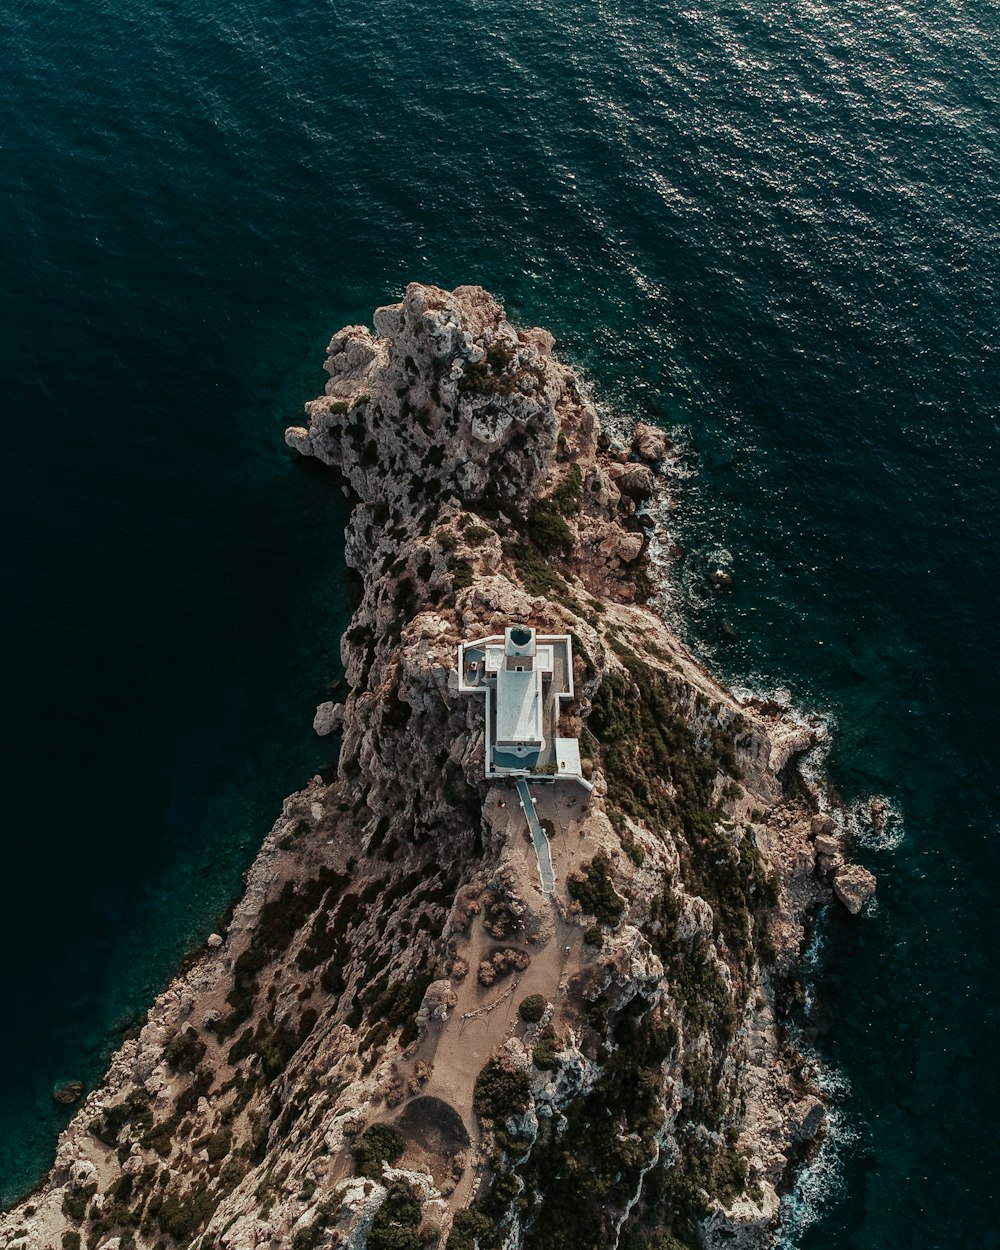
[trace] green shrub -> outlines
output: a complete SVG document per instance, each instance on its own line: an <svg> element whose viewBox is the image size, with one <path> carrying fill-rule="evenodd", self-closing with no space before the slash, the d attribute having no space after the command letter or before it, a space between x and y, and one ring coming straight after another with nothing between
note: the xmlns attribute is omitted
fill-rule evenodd
<svg viewBox="0 0 1000 1250"><path fill-rule="evenodd" d="M143 1145L150 1147L163 1158L168 1158L173 1145L173 1140L179 1126L181 1117L175 1113L163 1121L152 1126L144 1135L141 1140Z"/></svg>
<svg viewBox="0 0 1000 1250"><path fill-rule="evenodd" d="M553 1071L558 1068L558 1062L556 1058L559 1044L552 1026L548 1026L541 1033L532 1051L532 1061L535 1067L541 1070Z"/></svg>
<svg viewBox="0 0 1000 1250"><path fill-rule="evenodd" d="M217 1131L210 1136L206 1144L206 1149L209 1162L216 1162L224 1158L229 1154L231 1146L231 1135L226 1131Z"/></svg>
<svg viewBox="0 0 1000 1250"><path fill-rule="evenodd" d="M604 935L600 925L594 925L587 928L583 935L583 940L585 944L595 947L599 949L603 947L604 941Z"/></svg>
<svg viewBox="0 0 1000 1250"><path fill-rule="evenodd" d="M375 1123L368 1126L354 1147L354 1156L357 1169L361 1175L377 1178L381 1176L383 1163L393 1164L402 1154L406 1145L405 1138L395 1127L381 1123Z"/></svg>
<svg viewBox="0 0 1000 1250"><path fill-rule="evenodd" d="M466 560L456 558L448 561L448 570L452 578L454 588L456 592L471 586L474 580L474 574L471 566Z"/></svg>
<svg viewBox="0 0 1000 1250"><path fill-rule="evenodd" d="M265 1077L271 1081L283 1072L299 1044L299 1037L286 1028L282 1027L271 1034L260 1039L258 1051Z"/></svg>
<svg viewBox="0 0 1000 1250"><path fill-rule="evenodd" d="M186 1241L194 1231L196 1223L193 1211L179 1196L169 1195L163 1201L157 1217L160 1230L180 1241Z"/></svg>
<svg viewBox="0 0 1000 1250"><path fill-rule="evenodd" d="M513 393L518 384L518 376L516 372L509 373L503 372L507 367L506 352L501 356L495 354L492 346L487 359L475 364L467 362L462 376L459 380L459 392L465 395L486 397L492 395ZM499 370L491 369L492 359L506 362L499 364Z"/></svg>
<svg viewBox="0 0 1000 1250"><path fill-rule="evenodd" d="M623 900L616 893L611 883L608 870L609 864L607 858L597 854L585 868L586 879L569 878L567 885L570 896L579 901L584 912L594 915L600 923L613 927L617 926L625 907Z"/></svg>
<svg viewBox="0 0 1000 1250"><path fill-rule="evenodd" d="M488 364L493 371L499 373L509 367L514 361L516 354L515 348L505 342L493 341L487 351L486 356Z"/></svg>
<svg viewBox="0 0 1000 1250"><path fill-rule="evenodd" d="M477 1242L482 1245L484 1240L493 1232L493 1222L481 1212L474 1209L464 1209L456 1213L447 1244L446 1250L474 1250Z"/></svg>
<svg viewBox="0 0 1000 1250"><path fill-rule="evenodd" d="M564 578L555 570L551 568L531 548L524 544L515 544L510 552L520 579L526 591L533 595L541 595L559 599L569 594L569 588Z"/></svg>
<svg viewBox="0 0 1000 1250"><path fill-rule="evenodd" d="M205 1053L206 1046L192 1030L185 1029L175 1034L164 1050L164 1059L175 1073L187 1073L193 1071Z"/></svg>
<svg viewBox="0 0 1000 1250"><path fill-rule="evenodd" d="M433 973L420 973L412 977L386 984L386 978L381 979L361 996L371 1021L381 1021L392 1027L408 1021L416 1013L433 978Z"/></svg>
<svg viewBox="0 0 1000 1250"><path fill-rule="evenodd" d="M512 1070L504 1066L497 1060L490 1060L481 1071L476 1080L474 1090L474 1109L479 1119L490 1119L498 1123L505 1121L509 1116L523 1113L530 1104L530 1087L527 1074L519 1070Z"/></svg>
<svg viewBox="0 0 1000 1250"><path fill-rule="evenodd" d="M249 1163L241 1156L235 1155L229 1157L221 1169L219 1177L221 1186L225 1189L230 1189L236 1186L243 1178L249 1169Z"/></svg>
<svg viewBox="0 0 1000 1250"><path fill-rule="evenodd" d="M579 512L581 503L582 473L579 464L573 463L565 476L552 494L552 501L562 514L568 516Z"/></svg>
<svg viewBox="0 0 1000 1250"><path fill-rule="evenodd" d="M528 996L523 999L518 1008L518 1013L521 1020L527 1023L536 1023L541 1020L547 1006L547 1002L543 995L537 993Z"/></svg>
<svg viewBox="0 0 1000 1250"><path fill-rule="evenodd" d="M90 1132L105 1145L112 1147L116 1145L121 1131L126 1124L133 1124L143 1133L149 1130L153 1122L148 1096L143 1088L132 1092L124 1101L105 1108L101 1116L91 1121L88 1127Z"/></svg>
<svg viewBox="0 0 1000 1250"><path fill-rule="evenodd" d="M478 546L488 538L492 531L485 526L478 524L469 524L464 531L464 537L467 543L472 546Z"/></svg>
<svg viewBox="0 0 1000 1250"><path fill-rule="evenodd" d="M393 1185L375 1216L367 1240L367 1250L421 1250L422 1240L417 1231L421 1220L421 1205L407 1185Z"/></svg>
<svg viewBox="0 0 1000 1250"><path fill-rule="evenodd" d="M77 1191L67 1191L64 1195L62 1202L62 1213L68 1218L78 1222L82 1221L86 1213L88 1204L96 1192L97 1188L96 1184L91 1184Z"/></svg>
<svg viewBox="0 0 1000 1250"><path fill-rule="evenodd" d="M62 1250L80 1250L81 1246L81 1237L79 1233L74 1230L68 1230L62 1233L61 1242Z"/></svg>
<svg viewBox="0 0 1000 1250"><path fill-rule="evenodd" d="M575 632L570 632L574 658L579 658L582 664L584 680L591 680L596 674L596 667L592 658Z"/></svg>
<svg viewBox="0 0 1000 1250"><path fill-rule="evenodd" d="M573 534L563 518L556 505L549 500L539 500L532 505L528 515L527 534L534 544L546 555L568 555L573 545Z"/></svg>

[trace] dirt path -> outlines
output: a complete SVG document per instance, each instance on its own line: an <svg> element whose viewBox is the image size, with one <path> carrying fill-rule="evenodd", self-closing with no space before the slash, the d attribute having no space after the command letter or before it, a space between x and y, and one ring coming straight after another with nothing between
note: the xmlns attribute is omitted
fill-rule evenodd
<svg viewBox="0 0 1000 1250"><path fill-rule="evenodd" d="M512 1037L525 1032L516 1010L525 997L537 993L555 1006L557 1021L569 979L578 971L585 956L580 925L562 919L570 903L566 878L597 852L598 844L585 830L589 794L575 784L558 782L531 786L538 817L552 823L551 849L557 884L552 898L542 895L537 864L526 822L513 785L495 787L487 798L486 815L495 835L503 838L502 866L513 874L515 893L524 901L538 922L533 940L515 937L499 940L486 930L482 913L476 916L459 951L470 969L463 980L453 984L458 998L446 1021L433 1023L411 1062L426 1064L432 1071L419 1097L438 1099L459 1114L475 1151L482 1141L472 1104L475 1081L485 1064ZM531 958L528 967L485 986L478 983L478 967L499 945L523 950ZM466 1168L451 1197L455 1208L468 1204L482 1170L480 1162ZM400 1113L401 1118L414 1100L407 1100Z"/></svg>

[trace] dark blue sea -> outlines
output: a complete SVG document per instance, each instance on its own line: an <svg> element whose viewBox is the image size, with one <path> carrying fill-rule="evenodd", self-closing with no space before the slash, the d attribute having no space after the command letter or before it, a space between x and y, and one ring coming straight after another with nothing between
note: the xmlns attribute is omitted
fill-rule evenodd
<svg viewBox="0 0 1000 1250"><path fill-rule="evenodd" d="M998 1246L998 946L998 394L1000 390L1000 18L989 0L658 4L618 0L216 2L205 0L4 0L0 80L0 328L3 850L0 1195L10 1201L47 1168L64 1115L50 1100L54 1082L97 1078L119 1035L225 910L283 798L331 759L309 722L339 672L338 637L351 610L342 557L343 501L324 476L288 455L281 434L320 387L328 334L398 296L408 280L486 284L521 323L548 325L607 406L678 431L687 447L669 602L691 644L729 679L764 691L786 686L795 704L829 720L831 780L847 805L885 794L899 817L859 851L881 882L872 914L824 921L812 971L817 1050L826 1058L837 1123L829 1148L791 1204L784 1245L802 1250L927 1250ZM734 573L734 593L713 598L704 574L720 561Z"/></svg>

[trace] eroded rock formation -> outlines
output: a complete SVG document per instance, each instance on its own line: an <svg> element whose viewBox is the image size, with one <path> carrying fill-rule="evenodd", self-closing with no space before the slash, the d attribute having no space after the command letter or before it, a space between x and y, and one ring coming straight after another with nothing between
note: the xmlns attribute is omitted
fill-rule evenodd
<svg viewBox="0 0 1000 1250"><path fill-rule="evenodd" d="M0 1246L281 1247L590 1247L611 1250L629 1233L652 1247L769 1245L784 1192L824 1132L824 1106L782 1024L796 1004L797 971L811 915L836 889L851 910L866 886L794 766L821 733L770 704L739 703L692 658L650 606L643 505L672 446L656 429L640 428L632 450L602 450L594 408L544 330L517 330L486 291L410 286L402 303L376 312L375 331L349 326L330 342L326 395L307 405L308 424L287 431L288 444L339 472L353 499L346 556L363 581L362 599L341 644L349 694L317 711L317 733L342 732L338 776L292 795L258 856L227 930L161 995L61 1138L54 1168L41 1190L0 1220ZM557 896L543 899L514 788L483 781L483 705L456 693L456 645L517 621L574 637L576 702L565 713L567 735L581 738L592 793L566 782L537 785L539 815L551 830Z"/></svg>

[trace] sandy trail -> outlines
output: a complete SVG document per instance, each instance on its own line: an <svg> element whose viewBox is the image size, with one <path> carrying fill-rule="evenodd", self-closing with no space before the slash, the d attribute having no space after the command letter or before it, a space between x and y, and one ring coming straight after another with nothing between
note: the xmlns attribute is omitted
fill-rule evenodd
<svg viewBox="0 0 1000 1250"><path fill-rule="evenodd" d="M476 1078L489 1059L513 1036L523 1035L525 1028L518 1015L518 1005L529 995L538 994L554 1005L556 1030L567 984L586 957L579 923L563 920L570 902L567 890L567 877L595 854L599 844L585 832L588 793L576 785L558 782L531 787L539 819L550 821L555 829L550 842L557 884L552 898L542 895L537 864L528 829L513 785L495 787L488 797L486 813L494 834L504 838L503 864L513 870L516 892L541 922L534 940L514 938L499 940L486 931L482 914L476 915L459 951L470 967L466 978L454 984L458 1000L445 1022L434 1022L409 1063L409 1071L421 1060L432 1072L419 1096L440 1099L458 1112L475 1148L482 1140L473 1110L473 1094ZM478 965L500 945L521 948L530 956L530 966L485 987L477 982ZM466 1168L451 1198L454 1209L468 1204L482 1170L481 1162ZM417 1100L412 1098L402 1105L400 1116Z"/></svg>

